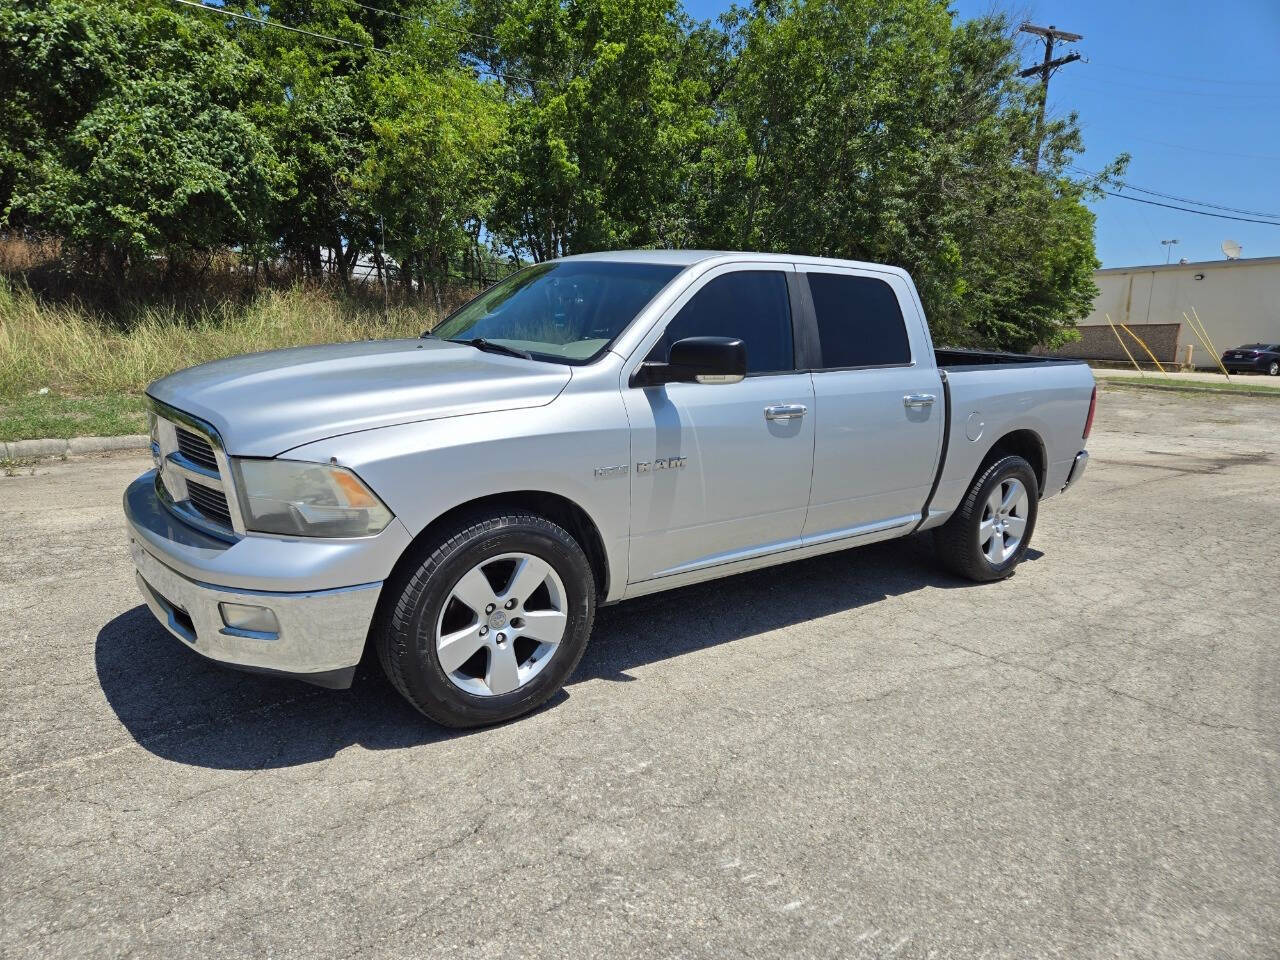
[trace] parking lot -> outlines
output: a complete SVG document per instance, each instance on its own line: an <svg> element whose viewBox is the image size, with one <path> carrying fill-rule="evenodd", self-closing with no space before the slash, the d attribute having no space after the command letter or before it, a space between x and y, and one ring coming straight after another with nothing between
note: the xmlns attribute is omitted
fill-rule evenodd
<svg viewBox="0 0 1280 960"><path fill-rule="evenodd" d="M927 537L874 546L604 609L591 648L567 690L536 715L499 728L458 734L435 727L405 706L371 666L343 693L209 666L162 630L141 604L125 549L119 494L149 462L137 454L70 459L0 479L0 643L3 649L1 952L6 957L126 956L487 957L1276 957L1280 942L1280 400L1112 390L1101 393L1089 472L1076 490L1044 504L1029 559L1010 582L981 586L955 580L932 563Z"/></svg>

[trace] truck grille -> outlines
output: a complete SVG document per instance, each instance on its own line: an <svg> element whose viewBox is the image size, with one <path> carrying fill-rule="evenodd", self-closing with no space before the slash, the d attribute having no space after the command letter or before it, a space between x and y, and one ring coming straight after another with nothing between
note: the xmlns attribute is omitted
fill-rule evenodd
<svg viewBox="0 0 1280 960"><path fill-rule="evenodd" d="M189 479L187 479L187 489L191 504L203 517L230 529L232 525L229 507L224 492Z"/></svg>
<svg viewBox="0 0 1280 960"><path fill-rule="evenodd" d="M187 460L214 471L218 471L218 465L213 448L207 439L176 424L175 431L178 450Z"/></svg>
<svg viewBox="0 0 1280 960"><path fill-rule="evenodd" d="M237 538L238 506L231 478L221 464L226 463L216 429L189 415L152 400L152 442L157 468L157 490L168 509L187 524L215 537L232 542Z"/></svg>

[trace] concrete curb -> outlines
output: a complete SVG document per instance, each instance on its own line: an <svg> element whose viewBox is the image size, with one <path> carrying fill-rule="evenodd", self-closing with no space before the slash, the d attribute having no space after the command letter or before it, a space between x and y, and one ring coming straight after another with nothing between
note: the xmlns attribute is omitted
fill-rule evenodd
<svg viewBox="0 0 1280 960"><path fill-rule="evenodd" d="M0 458L9 460L55 458L66 456L120 450L142 450L148 447L150 441L148 435L125 435L109 437L79 437L68 439L36 439L0 442Z"/></svg>
<svg viewBox="0 0 1280 960"><path fill-rule="evenodd" d="M1220 396L1226 396L1256 398L1260 397L1280 400L1280 390L1251 389L1237 390L1223 389L1215 385L1198 381L1184 381L1180 383L1151 382L1147 383L1118 382L1111 378L1103 378L1097 380L1098 385L1114 389L1151 390L1167 392L1182 393L1212 394Z"/></svg>

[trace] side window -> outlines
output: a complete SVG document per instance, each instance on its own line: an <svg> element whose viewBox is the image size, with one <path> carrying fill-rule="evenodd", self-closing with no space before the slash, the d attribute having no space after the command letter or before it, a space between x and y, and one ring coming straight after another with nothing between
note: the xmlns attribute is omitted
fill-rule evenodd
<svg viewBox="0 0 1280 960"><path fill-rule="evenodd" d="M790 371L794 368L792 326L786 274L779 271L736 271L716 277L703 286L668 324L662 337L648 356L649 361L666 361L672 343L691 336L720 336L741 338L746 346L748 374Z"/></svg>
<svg viewBox="0 0 1280 960"><path fill-rule="evenodd" d="M809 272L807 276L814 305L824 368L879 366L910 363L910 349L905 323L896 295L888 283L876 278L833 273Z"/></svg>

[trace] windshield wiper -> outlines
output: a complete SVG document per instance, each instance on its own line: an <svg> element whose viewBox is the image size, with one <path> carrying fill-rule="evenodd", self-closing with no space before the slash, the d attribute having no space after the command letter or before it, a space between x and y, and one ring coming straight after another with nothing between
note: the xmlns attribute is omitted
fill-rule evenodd
<svg viewBox="0 0 1280 960"><path fill-rule="evenodd" d="M472 339L451 339L450 342L467 344L485 352L497 353L529 360L533 359L532 354L526 351L482 338L474 338Z"/></svg>

